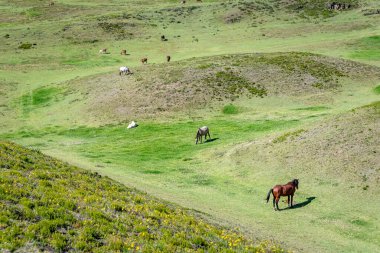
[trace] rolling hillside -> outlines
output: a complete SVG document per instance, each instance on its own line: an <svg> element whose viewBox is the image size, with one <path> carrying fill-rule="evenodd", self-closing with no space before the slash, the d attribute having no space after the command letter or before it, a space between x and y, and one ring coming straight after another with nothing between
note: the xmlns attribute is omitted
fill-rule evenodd
<svg viewBox="0 0 380 253"><path fill-rule="evenodd" d="M228 230L212 225L195 216L195 213L172 204L163 202L149 196L135 189L129 188L106 177L74 167L33 150L29 150L8 142L0 142L0 248L2 252L12 251L39 252L53 251L60 252L118 252L122 251L143 252L231 252L239 251L256 252L284 252L282 249L268 242L263 242L255 247L253 242L243 237L241 232Z"/></svg>
<svg viewBox="0 0 380 253"><path fill-rule="evenodd" d="M380 252L378 208L379 159L380 29L380 3L376 0L345 0L339 9L331 9L331 0L226 0L187 0L184 5L177 0L112 0L108 1L62 0L0 0L0 129L1 151L0 232L2 237L0 251L118 251L230 251L281 250L266 241L297 252ZM295 195L296 207L291 209L280 203L281 212L275 212L264 199L270 187L287 182L294 178L300 179L300 187ZM194 144L195 131L204 124L210 128L211 139L199 145ZM119 66L128 66L134 74L123 76L118 74ZM132 119L140 125L134 129L126 129ZM262 243L252 247L250 238ZM143 56L148 58L148 64L141 64ZM171 62L166 62L166 55L171 55ZM106 47L107 53L98 53ZM127 55L119 54L125 48Z"/></svg>

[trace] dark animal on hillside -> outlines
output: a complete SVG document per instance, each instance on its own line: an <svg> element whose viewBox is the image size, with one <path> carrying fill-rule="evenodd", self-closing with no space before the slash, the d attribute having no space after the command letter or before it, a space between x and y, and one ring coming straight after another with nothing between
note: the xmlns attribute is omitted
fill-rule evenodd
<svg viewBox="0 0 380 253"><path fill-rule="evenodd" d="M54 2L50 2L49 5L50 6L54 6Z"/></svg>
<svg viewBox="0 0 380 253"><path fill-rule="evenodd" d="M186 0L182 0L181 3L184 4L186 3Z"/></svg>
<svg viewBox="0 0 380 253"><path fill-rule="evenodd" d="M100 49L99 52L99 53L104 54L108 53L107 52L107 48L102 48L104 49Z"/></svg>
<svg viewBox="0 0 380 253"><path fill-rule="evenodd" d="M351 8L351 4L341 3L336 2L332 2L332 3L328 5L328 8L332 10L344 10L349 9Z"/></svg>
<svg viewBox="0 0 380 253"><path fill-rule="evenodd" d="M165 35L162 35L161 37L161 41L167 41L167 37L166 39Z"/></svg>
<svg viewBox="0 0 380 253"><path fill-rule="evenodd" d="M122 55L126 55L127 53L125 49L124 49L122 50L121 50L120 54Z"/></svg>
<svg viewBox="0 0 380 253"><path fill-rule="evenodd" d="M202 136L205 136L205 141L207 138L207 134L210 140L211 137L210 136L209 128L206 126L204 126L200 128L197 130L196 139L195 145L196 144L198 144L199 140L202 144Z"/></svg>
<svg viewBox="0 0 380 253"><path fill-rule="evenodd" d="M289 182L285 185L277 185L270 189L268 193L266 199L268 204L270 197L271 192L273 196L273 207L276 212L276 206L278 211L279 209L278 204L280 197L281 196L288 196L288 206L292 207L293 205L293 197L295 192L298 188L299 180L295 179L290 182Z"/></svg>
<svg viewBox="0 0 380 253"><path fill-rule="evenodd" d="M141 60L142 64L147 64L148 59L146 58L142 58Z"/></svg>
<svg viewBox="0 0 380 253"><path fill-rule="evenodd" d="M168 55L167 57L166 55L167 62L170 62L171 58L172 57Z"/></svg>

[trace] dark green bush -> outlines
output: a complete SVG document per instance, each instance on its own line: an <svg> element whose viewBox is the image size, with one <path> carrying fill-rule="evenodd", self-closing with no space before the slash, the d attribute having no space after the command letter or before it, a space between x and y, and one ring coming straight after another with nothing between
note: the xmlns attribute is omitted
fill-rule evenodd
<svg viewBox="0 0 380 253"><path fill-rule="evenodd" d="M17 48L22 49L31 49L33 45L30 43L23 43Z"/></svg>

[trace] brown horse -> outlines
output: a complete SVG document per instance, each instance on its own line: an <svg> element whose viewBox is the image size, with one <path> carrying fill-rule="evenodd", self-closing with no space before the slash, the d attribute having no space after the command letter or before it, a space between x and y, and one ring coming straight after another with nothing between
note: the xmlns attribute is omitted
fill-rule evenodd
<svg viewBox="0 0 380 253"><path fill-rule="evenodd" d="M168 55L167 57L166 55L167 62L170 62L171 58L172 57Z"/></svg>
<svg viewBox="0 0 380 253"><path fill-rule="evenodd" d="M266 199L268 204L270 197L271 192L273 196L273 205L275 212L277 206L277 210L280 210L278 206L278 201L279 203L280 196L288 196L288 206L292 207L293 205L293 197L295 192L298 187L299 181L298 179L294 179L290 182L289 182L285 185L277 185L270 189L268 193ZM275 203L276 204L276 208L275 205Z"/></svg>
<svg viewBox="0 0 380 253"><path fill-rule="evenodd" d="M199 128L196 135L196 140L195 144L198 144L199 139L202 144L202 136L205 136L205 141L207 138L207 134L211 139L209 129L207 126L202 126L204 127Z"/></svg>
<svg viewBox="0 0 380 253"><path fill-rule="evenodd" d="M142 64L147 64L148 60L147 58L142 58L141 61Z"/></svg>

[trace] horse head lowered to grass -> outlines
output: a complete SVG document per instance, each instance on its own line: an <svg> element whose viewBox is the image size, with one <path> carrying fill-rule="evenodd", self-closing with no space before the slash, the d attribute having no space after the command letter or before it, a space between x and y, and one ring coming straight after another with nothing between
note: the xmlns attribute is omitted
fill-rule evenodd
<svg viewBox="0 0 380 253"><path fill-rule="evenodd" d="M270 197L271 192L273 196L273 204L274 210L280 210L278 206L278 201L279 203L280 196L288 196L288 206L292 207L293 205L293 197L296 190L297 188L298 190L299 181L298 179L294 179L291 181L284 185L277 185L270 189L268 193L266 199L268 204Z"/></svg>
<svg viewBox="0 0 380 253"><path fill-rule="evenodd" d="M202 144L202 136L205 136L205 141L207 138L207 134L209 138L211 138L210 135L209 128L206 126L202 126L204 127L200 127L197 131L196 137L196 141L195 144L198 144L199 140Z"/></svg>

